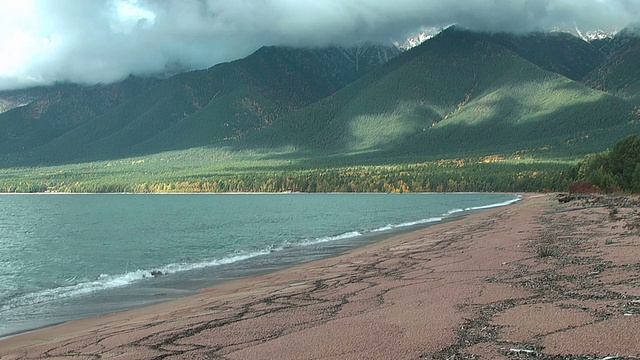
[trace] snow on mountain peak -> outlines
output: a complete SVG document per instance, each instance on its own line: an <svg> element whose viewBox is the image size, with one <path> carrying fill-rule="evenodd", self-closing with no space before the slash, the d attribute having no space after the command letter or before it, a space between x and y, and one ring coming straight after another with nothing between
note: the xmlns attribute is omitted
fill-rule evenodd
<svg viewBox="0 0 640 360"><path fill-rule="evenodd" d="M392 43L399 49L405 51L417 46L428 40L432 38L445 29L444 28L436 27L421 27L418 31L410 36L402 42L397 41Z"/></svg>
<svg viewBox="0 0 640 360"><path fill-rule="evenodd" d="M585 41L590 42L590 41L607 39L608 38L613 38L616 32L610 33L599 29L595 30L586 31L582 31L577 27L575 27L575 31L574 35L576 34Z"/></svg>

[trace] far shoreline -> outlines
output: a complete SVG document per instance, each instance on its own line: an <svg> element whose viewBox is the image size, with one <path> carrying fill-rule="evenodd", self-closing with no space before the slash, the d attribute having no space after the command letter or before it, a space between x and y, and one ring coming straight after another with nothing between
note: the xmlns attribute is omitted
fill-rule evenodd
<svg viewBox="0 0 640 360"><path fill-rule="evenodd" d="M396 195L409 194L498 194L512 195L533 194L533 192L529 193L524 191L515 191L511 192L507 191L480 191L426 192L310 192L294 191L272 192L52 192L44 191L46 192L0 192L0 195L280 195L303 194L322 194L326 195L337 194L347 195L354 194Z"/></svg>

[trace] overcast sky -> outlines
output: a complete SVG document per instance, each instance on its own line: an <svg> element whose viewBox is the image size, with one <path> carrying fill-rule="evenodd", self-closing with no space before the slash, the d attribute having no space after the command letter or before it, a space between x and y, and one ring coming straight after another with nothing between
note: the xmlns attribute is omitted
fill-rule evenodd
<svg viewBox="0 0 640 360"><path fill-rule="evenodd" d="M0 90L64 81L92 84L119 80L131 74L147 75L182 66L190 69L205 68L218 63L244 57L264 45L321 46L332 44L347 45L361 41L390 42L403 40L423 27L440 27L455 23L477 30L520 32L547 29L557 26L568 28L576 26L584 30L613 31L640 19L640 0L0 0Z"/></svg>

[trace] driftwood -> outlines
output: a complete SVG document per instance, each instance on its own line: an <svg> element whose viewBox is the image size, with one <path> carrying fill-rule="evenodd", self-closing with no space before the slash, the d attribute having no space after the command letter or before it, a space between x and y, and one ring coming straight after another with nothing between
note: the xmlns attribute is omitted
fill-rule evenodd
<svg viewBox="0 0 640 360"><path fill-rule="evenodd" d="M560 194L557 196L557 200L561 203L567 203L576 199L576 198L574 195L570 194Z"/></svg>
<svg viewBox="0 0 640 360"><path fill-rule="evenodd" d="M523 349L519 349L511 348L509 352L515 354L524 354L534 356L534 357L537 356L537 352L533 350Z"/></svg>

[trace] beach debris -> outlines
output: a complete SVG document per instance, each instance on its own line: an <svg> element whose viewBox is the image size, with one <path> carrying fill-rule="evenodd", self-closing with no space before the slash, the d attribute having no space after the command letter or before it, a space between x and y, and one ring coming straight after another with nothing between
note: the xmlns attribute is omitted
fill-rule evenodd
<svg viewBox="0 0 640 360"><path fill-rule="evenodd" d="M153 277L157 277L163 275L165 274L162 271L158 270L154 270L150 272Z"/></svg>
<svg viewBox="0 0 640 360"><path fill-rule="evenodd" d="M537 356L537 352L533 350L523 349L518 349L512 348L508 351L511 353L516 354L525 354L535 356Z"/></svg>
<svg viewBox="0 0 640 360"><path fill-rule="evenodd" d="M554 247L550 244L544 244L540 246L536 249L536 250L538 257L542 258L551 257L555 255L556 251Z"/></svg>
<svg viewBox="0 0 640 360"><path fill-rule="evenodd" d="M557 199L560 203L567 203L576 199L577 198L573 195L569 194L558 194Z"/></svg>

